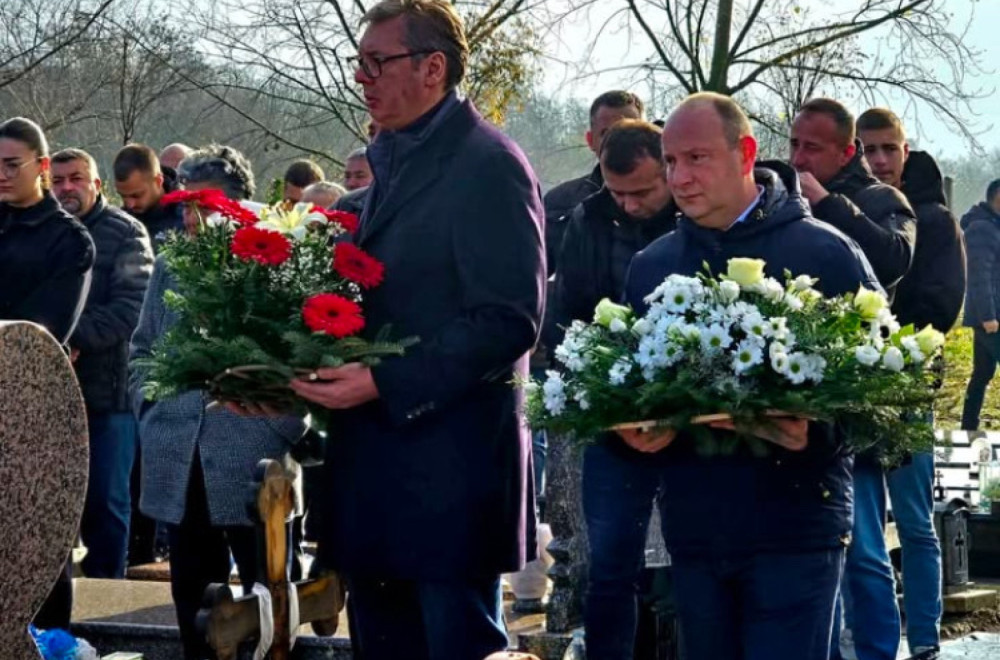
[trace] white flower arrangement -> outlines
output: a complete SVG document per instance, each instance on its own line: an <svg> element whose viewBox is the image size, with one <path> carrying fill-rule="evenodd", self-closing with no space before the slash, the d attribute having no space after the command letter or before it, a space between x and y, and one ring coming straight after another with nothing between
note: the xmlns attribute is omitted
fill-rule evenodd
<svg viewBox="0 0 1000 660"><path fill-rule="evenodd" d="M945 342L942 334L929 327L917 332L910 326L900 329L882 293L861 288L857 293L828 299L815 289L816 278L786 273L784 283L765 275L766 263L756 259L731 259L726 274L718 278L670 275L645 300L649 310L640 318L629 308L603 300L597 307L593 323L574 322L554 354L562 370L549 372L541 386L527 391L527 408L532 426L589 436L618 424L653 419L681 430L694 428L698 416L724 414L749 425L775 411L847 426L858 449L876 446L884 457L916 449L930 441L929 430L910 420L914 411L929 406L933 398L931 363Z"/></svg>

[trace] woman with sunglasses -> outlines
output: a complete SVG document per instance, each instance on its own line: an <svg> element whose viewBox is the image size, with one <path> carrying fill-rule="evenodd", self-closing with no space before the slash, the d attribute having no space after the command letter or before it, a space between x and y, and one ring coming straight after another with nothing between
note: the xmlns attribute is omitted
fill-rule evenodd
<svg viewBox="0 0 1000 660"><path fill-rule="evenodd" d="M85 227L62 208L49 189L49 152L46 138L37 124L25 118L12 118L0 124L0 320L27 320L43 325L62 345L66 343L83 309L95 256L94 245Z"/></svg>

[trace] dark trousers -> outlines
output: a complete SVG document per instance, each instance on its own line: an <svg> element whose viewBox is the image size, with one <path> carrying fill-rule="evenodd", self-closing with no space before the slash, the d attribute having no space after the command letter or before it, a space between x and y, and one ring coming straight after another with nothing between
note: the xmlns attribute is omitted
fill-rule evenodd
<svg viewBox="0 0 1000 660"><path fill-rule="evenodd" d="M741 558L721 559L673 557L674 584L685 660L829 660L835 598L843 570L845 553L843 549L794 554L759 553Z"/></svg>
<svg viewBox="0 0 1000 660"><path fill-rule="evenodd" d="M210 521L200 457L196 452L188 489L184 517L179 525L168 525L172 597L174 601L184 652L184 660L199 660L216 657L195 627L195 618L202 601L205 590L211 583L228 583L231 569L230 552L235 560L242 585L247 592L262 578L258 573L256 529L251 526L214 526Z"/></svg>
<svg viewBox="0 0 1000 660"><path fill-rule="evenodd" d="M410 660L481 660L492 653L505 650L508 644L503 618L500 576L472 582L423 582L347 577L350 634L355 658L359 660L397 660L404 657Z"/></svg>
<svg viewBox="0 0 1000 660"><path fill-rule="evenodd" d="M967 388L962 417L961 430L973 431L978 430L980 422L980 415L985 396L986 390L995 373L1000 356L1000 333L988 334L980 327L975 327L974 332L973 357L973 370Z"/></svg>
<svg viewBox="0 0 1000 660"><path fill-rule="evenodd" d="M633 657L637 632L639 584L645 562L647 534L654 501L659 492L660 470L652 460L631 460L625 449L600 442L585 448L582 483L583 508L588 532L589 552L589 575L584 617L588 658L600 660L629 660Z"/></svg>

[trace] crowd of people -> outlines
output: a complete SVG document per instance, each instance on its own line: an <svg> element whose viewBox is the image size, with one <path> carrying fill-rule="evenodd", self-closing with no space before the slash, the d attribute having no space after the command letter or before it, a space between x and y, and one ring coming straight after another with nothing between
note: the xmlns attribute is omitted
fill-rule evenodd
<svg viewBox="0 0 1000 660"><path fill-rule="evenodd" d="M284 176L284 201L357 212L363 220L353 240L385 264L385 282L365 298L368 327L388 326L422 340L402 357L317 371L318 380L290 383L297 395L332 411L325 464L307 480L306 506L318 509L318 564L344 575L353 643L359 658L479 659L507 647L499 577L533 560L545 437L525 429L513 380L542 365L573 320L589 321L599 300L610 297L643 311L645 297L668 275L724 270L729 257L761 257L774 273L810 274L827 296L853 292L861 286L886 292L901 323L950 331L965 304L964 323L975 330L975 358L961 425L977 430L985 390L1000 359L1000 178L959 223L947 206L941 173L931 155L911 148L901 119L887 108L870 108L856 118L836 99L812 98L793 117L786 160L760 161L748 116L732 98L696 93L678 104L661 123L648 121L643 101L628 91L609 91L594 99L586 141L598 161L592 171L543 194L523 151L456 92L466 73L468 50L461 20L445 0L382 0L366 13L355 74L372 118L372 144L348 154L341 187L310 160L293 162ZM90 477L80 535L88 551L81 570L89 577L122 578L128 565L152 560L157 539L165 541L185 659L213 657L194 621L206 585L226 581L234 561L244 586L255 583L259 565L245 489L259 459L291 462L290 451L308 431L300 417L264 415L252 406L215 406L201 390L154 403L144 399L141 361L177 318L163 300L174 284L158 249L169 232L196 234L201 220L189 207L160 203L167 191L217 188L233 200L249 200L258 192L251 163L235 148L127 145L116 154L107 186L90 154L72 147L51 153L41 128L26 118L0 123L0 318L39 322L66 348L82 387L90 434ZM582 496L589 541L585 626L588 658L610 660L634 657L639 582L651 512L659 504L686 660L835 660L843 642L859 660L894 660L901 642L901 620L884 533L888 502L900 532L907 643L913 660L940 657L941 550L932 525L933 455L919 453L891 472L866 455L852 456L835 424L790 418L750 432L778 446L771 456L702 457L692 439L668 430L607 432L584 450ZM68 568L35 622L42 627L67 627L71 592ZM711 432L724 437L734 430L720 423ZM104 195L114 189L120 209Z"/></svg>

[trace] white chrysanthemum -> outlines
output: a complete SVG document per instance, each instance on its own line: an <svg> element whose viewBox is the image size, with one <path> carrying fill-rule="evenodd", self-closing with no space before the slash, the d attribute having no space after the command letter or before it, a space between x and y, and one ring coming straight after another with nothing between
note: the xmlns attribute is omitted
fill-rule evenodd
<svg viewBox="0 0 1000 660"><path fill-rule="evenodd" d="M574 393L573 397L580 409L584 411L590 409L590 403L586 391L582 389Z"/></svg>
<svg viewBox="0 0 1000 660"><path fill-rule="evenodd" d="M740 287L738 283L732 280L725 280L719 283L719 291L721 299L726 303L733 303L739 298L740 292Z"/></svg>
<svg viewBox="0 0 1000 660"><path fill-rule="evenodd" d="M768 350L768 354L769 358L773 358L776 354L787 353L789 349L786 345L779 341L774 341L769 345Z"/></svg>
<svg viewBox="0 0 1000 660"><path fill-rule="evenodd" d="M886 328L886 329L890 335L899 332L901 327L890 308L886 307L879 311L876 321L880 326Z"/></svg>
<svg viewBox="0 0 1000 660"><path fill-rule="evenodd" d="M901 350L894 346L890 346L883 355L882 359L882 363L885 368L891 371L897 372L902 371L905 365L905 358Z"/></svg>
<svg viewBox="0 0 1000 660"><path fill-rule="evenodd" d="M759 341L765 341L772 333L771 326L763 316L758 311L744 316L740 324L741 329L749 336Z"/></svg>
<svg viewBox="0 0 1000 660"><path fill-rule="evenodd" d="M632 361L627 358L621 358L615 362L609 370L608 380L610 384L616 386L624 384L626 377L631 371L633 367Z"/></svg>
<svg viewBox="0 0 1000 660"><path fill-rule="evenodd" d="M865 366L873 366L879 362L882 356L880 351L872 345L865 345L856 347L854 352L855 358L858 362Z"/></svg>
<svg viewBox="0 0 1000 660"><path fill-rule="evenodd" d="M803 384L809 375L811 366L810 361L806 355L800 352L794 352L788 355L788 364L784 374L788 380L795 384Z"/></svg>
<svg viewBox="0 0 1000 660"><path fill-rule="evenodd" d="M763 362L763 353L760 344L751 338L743 341L738 345L733 358L732 366L734 373L741 374L753 367Z"/></svg>
<svg viewBox="0 0 1000 660"><path fill-rule="evenodd" d="M770 363L772 370L779 374L784 375L787 373L789 365L789 357L787 353L783 352L775 352L770 355Z"/></svg>
<svg viewBox="0 0 1000 660"><path fill-rule="evenodd" d="M713 324L701 332L700 338L702 349L705 353L718 352L724 350L730 346L733 340L727 329L720 324Z"/></svg>
<svg viewBox="0 0 1000 660"><path fill-rule="evenodd" d="M684 350L682 346L671 342L664 345L662 351L657 357L657 362L658 366L669 367L674 365L681 360L684 355Z"/></svg>
<svg viewBox="0 0 1000 660"><path fill-rule="evenodd" d="M565 410L566 398L566 386L560 373L554 370L545 371L547 378L542 387L543 395L543 403L546 409L551 415L556 416L560 415Z"/></svg>

